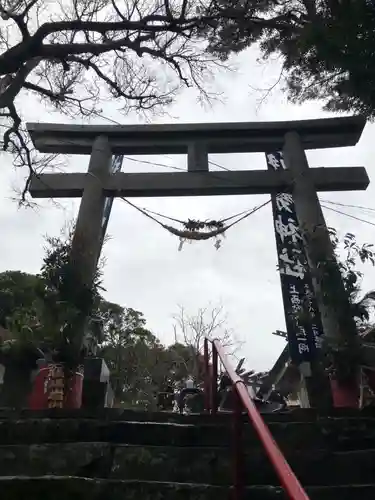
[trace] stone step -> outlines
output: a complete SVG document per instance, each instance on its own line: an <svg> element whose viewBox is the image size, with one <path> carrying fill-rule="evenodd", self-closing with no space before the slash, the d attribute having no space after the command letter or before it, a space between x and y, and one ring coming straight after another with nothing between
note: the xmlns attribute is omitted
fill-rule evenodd
<svg viewBox="0 0 375 500"><path fill-rule="evenodd" d="M84 442L105 442L138 445L205 446L230 446L232 439L231 425L219 424L214 425L206 424L180 423L172 423L87 419L66 419L58 418L28 419L0 420L0 445L21 444ZM337 451L364 449L375 449L375 419L370 417L356 418L335 418L325 417L311 422L306 421L296 422L277 422L269 423L270 430L284 452L291 450L310 450L323 449ZM261 447L259 439L250 423L244 424L243 440L247 450Z"/></svg>
<svg viewBox="0 0 375 500"><path fill-rule="evenodd" d="M47 475L121 479L125 480L166 481L204 483L219 485L232 485L232 467L230 450L225 448L169 447L147 447L120 445L111 445L107 443L69 443L67 444L52 444L8 446L0 446L0 476L42 476ZM373 450L343 452L311 451L289 453L286 457L293 470L302 483L311 486L339 485L344 481L351 484L371 483L375 477L375 449ZM265 453L260 450L255 450L245 455L245 480L248 485L278 485L279 481Z"/></svg>
<svg viewBox="0 0 375 500"><path fill-rule="evenodd" d="M106 498L112 500L211 500L228 500L230 496L230 488L219 486L175 483L95 479L68 477L51 477L46 476L37 478L21 477L0 477L1 500L65 500L69 499L80 500L102 500ZM311 500L332 500L338 498L342 500L352 500L361 498L361 500L373 500L375 496L375 485L362 485L356 486L346 485L338 487L313 487L306 490ZM286 500L287 496L280 487L264 486L255 486L246 488L244 500Z"/></svg>
<svg viewBox="0 0 375 500"><path fill-rule="evenodd" d="M120 421L159 422L198 424L211 423L230 424L233 416L229 413L221 413L214 415L204 414L182 415L177 413L165 412L149 412L117 408L108 408L98 409L94 411L83 409L34 410L20 410L4 408L0 408L0 420L41 419L39 418L69 419L116 420ZM375 418L375 407L361 410L341 408L331 409L326 412L317 411L313 409L305 409L297 408L269 414L261 414L266 422L283 422L287 423L298 422L311 422L323 419L327 417L338 419L369 418ZM244 413L243 418L246 422L250 419Z"/></svg>

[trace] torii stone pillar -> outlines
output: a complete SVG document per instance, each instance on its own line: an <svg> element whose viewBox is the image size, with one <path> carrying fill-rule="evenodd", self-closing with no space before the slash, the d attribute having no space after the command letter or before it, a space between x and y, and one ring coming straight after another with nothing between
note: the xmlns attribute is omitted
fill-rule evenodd
<svg viewBox="0 0 375 500"><path fill-rule="evenodd" d="M103 135L96 138L92 147L92 151L78 215L72 243L71 257L77 270L77 274L80 278L81 284L90 288L97 267L101 246L99 243L102 239L102 224L104 212L105 196L102 188L109 176L111 160L111 151L107 137Z"/></svg>
<svg viewBox="0 0 375 500"><path fill-rule="evenodd" d="M328 230L313 181L303 145L299 134L295 131L291 131L286 134L283 151L286 168L292 172L294 180L293 189L293 197L300 230L304 243L322 323L325 338L334 349L341 345L353 350L353 355L356 348L357 331L348 298L334 252ZM334 387L333 397L341 398L337 391L344 393L344 398L354 406L359 399L359 366L347 367L350 371L340 391L340 383ZM316 365L314 369L317 379L322 378L322 366ZM319 393L319 385L315 384L315 390Z"/></svg>
<svg viewBox="0 0 375 500"><path fill-rule="evenodd" d="M111 151L108 139L104 134L96 138L93 144L88 170L86 175L87 177L81 201L72 242L71 255L71 261L75 270L74 275L77 280L77 290L91 290L99 259L103 240L103 222L105 198L102 187L109 175L111 162ZM82 315L73 326L75 334L74 338L76 342L75 349L77 353L81 348L87 322L87 315L89 311L82 311Z"/></svg>
<svg viewBox="0 0 375 500"><path fill-rule="evenodd" d="M310 172L311 172L301 140L297 132L288 132L285 137L284 154L285 167L292 172L294 178L293 195L300 230L304 239L308 259L314 282L314 287L317 298L322 319L324 332L327 337L351 339L356 331L356 326L349 307L339 307L339 301L347 302L347 296L339 269L337 265L331 240ZM334 303L323 296L327 289L327 279L336 279ZM327 261L331 264L330 275L324 265Z"/></svg>

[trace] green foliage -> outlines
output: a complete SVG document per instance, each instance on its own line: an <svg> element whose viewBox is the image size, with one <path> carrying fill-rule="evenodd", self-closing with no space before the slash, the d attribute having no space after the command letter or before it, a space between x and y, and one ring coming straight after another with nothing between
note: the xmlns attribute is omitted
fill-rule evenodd
<svg viewBox="0 0 375 500"><path fill-rule="evenodd" d="M357 374L361 358L360 350L361 340L358 333L368 325L374 292L370 292L361 299L359 297L362 281L362 274L358 269L358 264L368 262L374 265L375 257L370 244L359 245L353 234L347 233L340 242L336 230L330 228L330 234L336 256L336 261L320 262L322 275L320 286L324 293L323 299L330 307L341 308L341 311L350 313L347 317L347 323L341 324L340 337L324 336L323 341L324 364L327 371L338 380L352 380ZM338 280L343 280L344 287L338 285ZM350 315L354 320L349 322ZM349 304L350 310L346 311Z"/></svg>
<svg viewBox="0 0 375 500"><path fill-rule="evenodd" d="M362 329L370 319L370 313L375 301L375 291L368 292L360 299L362 285L363 273L358 270L358 263L368 263L375 266L375 254L373 250L373 245L367 243L360 245L352 233L347 232L340 243L336 229L330 228L330 235L335 251L340 271L352 310L352 314L356 321L358 329ZM343 258L340 258L339 249L344 252Z"/></svg>
<svg viewBox="0 0 375 500"><path fill-rule="evenodd" d="M338 111L351 111L362 113L371 119L375 117L375 32L375 9L373 2L365 0L293 0L282 2L278 0L217 0L206 14L211 15L211 21L205 25L204 34L209 40L209 51L226 60L230 54L240 52L255 43L260 47L264 60L276 55L282 60L282 74L285 80L289 98L294 102L300 102L319 99L325 101L325 110Z"/></svg>
<svg viewBox="0 0 375 500"><path fill-rule="evenodd" d="M41 340L39 326L40 328L41 303L39 296L41 285L40 281L36 276L18 271L7 271L0 274L0 325L12 333L14 340L5 340L0 347L0 359L2 363L6 365L10 362L15 362L23 366L27 365L32 367L36 359L41 356L38 347Z"/></svg>
<svg viewBox="0 0 375 500"><path fill-rule="evenodd" d="M76 333L74 326L79 316L88 316L93 319L98 315L98 305L101 300L99 292L101 274L99 268L90 289L80 288L74 275L74 268L70 261L70 252L72 235L71 231L66 238L46 238L45 255L40 275L35 275L18 272L8 271L0 274L0 324L11 331L19 347L31 342L46 353L47 357L59 361L78 363L78 357L80 353L74 352L74 337ZM17 347L13 341L13 351Z"/></svg>
<svg viewBox="0 0 375 500"><path fill-rule="evenodd" d="M152 397L155 382L152 371L154 367L157 350L163 349L154 335L145 328L145 320L141 312L128 308L123 308L115 304L103 302L100 307L104 324L104 341L99 354L104 357L111 371L112 384L116 399L123 406L135 407L140 400L149 401Z"/></svg>
<svg viewBox="0 0 375 500"><path fill-rule="evenodd" d="M79 281L76 275L75 266L71 263L70 254L72 238L72 232L70 232L67 238L46 238L47 244L40 275L40 278L43 284L43 291L41 295L44 305L44 320L52 330L54 325L57 325L59 330L63 329L71 323L74 322L74 318L80 315L84 315L90 317L95 317L98 312L98 305L101 299L99 292L101 288L101 270L98 268L91 287L78 286Z"/></svg>
<svg viewBox="0 0 375 500"><path fill-rule="evenodd" d="M73 234L70 232L67 238L50 237L46 237L47 246L45 248L45 255L42 266L40 276L43 281L45 286L44 292L44 300L49 302L48 307L51 308L53 304L74 306L78 310L90 310L95 304L100 297L99 291L101 290L101 271L98 266L92 285L90 289L81 289L77 288L77 277L70 259L70 254Z"/></svg>
<svg viewBox="0 0 375 500"><path fill-rule="evenodd" d="M0 325L6 328L21 330L24 324L31 324L37 321L39 314L41 305L39 299L39 294L42 287L40 281L36 276L18 271L7 271L0 274ZM23 322L23 316L26 316L25 322Z"/></svg>
<svg viewBox="0 0 375 500"><path fill-rule="evenodd" d="M10 330L14 338L14 342L7 342L0 348L0 357L18 363L27 361L32 364L40 356L74 365L78 362L72 339L76 317L81 314L88 314L90 318L90 330L93 335L94 325L100 325L101 335L95 339L99 344L98 355L102 355L110 369L117 404L127 407L150 409L156 409L156 396L165 384L178 385L192 372L196 362L196 354L194 348L177 343L168 347L163 346L155 336L146 328L146 321L141 312L105 301L100 295L101 285L101 273L99 268L91 290L78 290L75 278L70 261L71 235L67 238L48 238L41 272L37 276L24 273L7 271L0 274L0 324Z"/></svg>

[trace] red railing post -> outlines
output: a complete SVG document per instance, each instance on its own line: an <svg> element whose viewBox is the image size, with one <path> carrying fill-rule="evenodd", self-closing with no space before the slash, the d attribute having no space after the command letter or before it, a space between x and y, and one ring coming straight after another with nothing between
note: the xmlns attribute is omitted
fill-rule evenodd
<svg viewBox="0 0 375 500"><path fill-rule="evenodd" d="M210 380L209 359L209 349L208 340L206 337L204 340L204 392L205 410L208 414L210 411L210 388L211 384Z"/></svg>
<svg viewBox="0 0 375 500"><path fill-rule="evenodd" d="M233 459L233 500L243 500L244 496L244 481L243 483L244 463L243 445L242 436L242 413L243 405L234 384L233 387L234 408L233 415L233 451L232 455Z"/></svg>
<svg viewBox="0 0 375 500"><path fill-rule="evenodd" d="M218 406L218 390L217 386L218 380L218 354L217 349L214 343L212 343L212 368L211 389L210 393L211 399L211 410L212 414L216 414Z"/></svg>
<svg viewBox="0 0 375 500"><path fill-rule="evenodd" d="M216 381L217 379L217 368L218 358L219 356L225 370L232 382L234 390L241 401L272 465L280 480L281 484L290 500L309 500L308 496L286 460L283 454L274 439L269 429L255 405L244 382L231 366L223 348L218 340L212 341L213 363L216 367ZM215 383L215 395L211 397L216 411L217 396L217 386Z"/></svg>

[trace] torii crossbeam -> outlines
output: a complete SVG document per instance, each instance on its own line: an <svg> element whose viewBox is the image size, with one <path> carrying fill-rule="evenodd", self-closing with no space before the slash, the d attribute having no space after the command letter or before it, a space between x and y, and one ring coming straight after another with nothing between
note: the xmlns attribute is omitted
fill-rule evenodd
<svg viewBox="0 0 375 500"><path fill-rule="evenodd" d="M293 175L288 171L279 171L255 170L253 171L207 172L155 173L130 173L120 172L109 176L104 181L102 187L104 195L108 197L162 197L185 196L238 195L263 194L290 190L293 184ZM30 194L35 198L73 198L82 197L87 180L87 173L57 174L43 174L38 177L33 177L30 187ZM335 191L349 191L366 189L369 183L368 177L364 167L338 167L334 168L315 168L311 170L311 175L316 191L320 192Z"/></svg>
<svg viewBox="0 0 375 500"><path fill-rule="evenodd" d="M328 289L322 263L335 261L332 247L316 191L334 191L365 190L370 182L364 167L309 168L304 149L313 149L352 146L358 142L365 125L365 118L358 116L352 117L313 120L274 122L159 125L90 126L29 123L27 127L36 148L42 152L74 154L92 154L87 174L75 173L34 175L29 190L33 197L82 197L73 243L72 254L83 283L87 285L92 281L101 247L104 202L107 196L194 196L273 193L287 190L292 192L299 226L304 239L309 266L314 277L314 286L325 335L337 339L347 339L354 335L355 326L339 270L336 265L334 273L339 280L334 294L343 298L341 307L334 306L325 299L333 291ZM275 152L283 150L286 170L282 171L250 171L210 172L208 158L209 153ZM169 173L118 173L110 175L111 154L128 155L186 154L188 159L187 172Z"/></svg>
<svg viewBox="0 0 375 500"><path fill-rule="evenodd" d="M117 173L102 180L104 196L149 197L260 194L284 191L293 185L293 176L290 171L274 172L264 170L220 172L209 172L208 153L264 152L283 149L285 134L292 129L298 132L304 149L313 149L355 145L365 124L361 117L291 122L241 123L172 125L88 126L44 124L28 124L28 129L36 148L43 152L74 154L91 154L94 142L99 135L107 137L112 154L188 154L188 171L168 173ZM369 180L364 167L339 167L335 168L315 168L310 171L316 191L342 191L367 189ZM87 174L79 173L61 174L41 174L31 180L30 193L34 198L54 197L58 198L81 197L87 181Z"/></svg>

